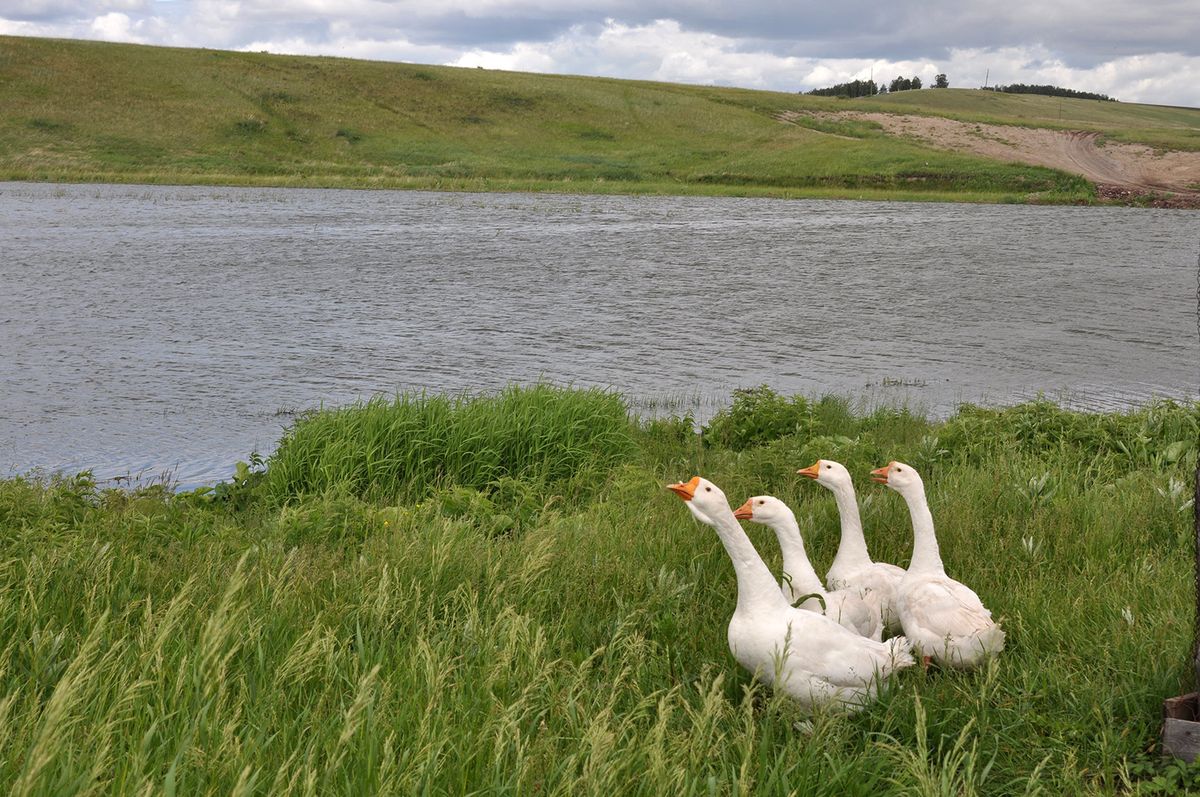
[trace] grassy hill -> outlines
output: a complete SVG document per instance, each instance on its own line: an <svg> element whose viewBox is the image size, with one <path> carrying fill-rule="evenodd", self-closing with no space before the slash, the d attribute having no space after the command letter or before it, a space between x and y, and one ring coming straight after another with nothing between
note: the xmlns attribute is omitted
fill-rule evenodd
<svg viewBox="0 0 1200 797"><path fill-rule="evenodd" d="M643 193L864 197L1063 202L1088 200L1095 192L1084 179L1059 172L940 151L860 125L841 135L780 123L774 116L785 110L882 109L1044 125L1077 124L1086 119L1118 138L1200 150L1200 111L963 91L923 91L853 103L794 94L585 77L544 75L352 60L0 36L0 180L278 185Z"/></svg>

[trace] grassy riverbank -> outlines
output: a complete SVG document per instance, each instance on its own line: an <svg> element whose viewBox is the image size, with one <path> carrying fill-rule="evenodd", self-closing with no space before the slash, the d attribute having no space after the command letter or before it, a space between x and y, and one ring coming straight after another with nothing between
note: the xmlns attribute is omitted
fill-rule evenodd
<svg viewBox="0 0 1200 797"><path fill-rule="evenodd" d="M885 198L1001 202L1075 202L1095 199L1088 181L1065 173L940 150L861 124L839 132L781 123L776 116L785 111L887 108L965 118L1061 127L1084 117L1114 138L1197 149L1200 112L1054 98L1054 110L1041 98L961 92L921 91L864 104L784 93L659 83L349 60L0 36L0 180L73 181L634 193Z"/></svg>
<svg viewBox="0 0 1200 797"><path fill-rule="evenodd" d="M742 394L697 437L687 419L631 424L619 396L542 387L470 402L409 398L308 417L295 426L265 470L249 466L216 491L172 496L153 488L134 494L98 490L85 476L44 485L19 479L0 482L0 780L16 794L161 791L182 794L388 793L705 794L1075 794L1149 791L1161 699L1188 690L1193 578L1190 496L1200 408L1165 404L1126 414L1084 415L1038 402L1000 411L967 408L940 424L895 411L853 412L843 400L795 401L761 391ZM866 470L897 457L923 469L948 570L975 587L1008 630L1009 647L993 668L970 674L906 671L888 696L858 717L818 719L813 736L797 735L793 708L755 688L728 653L724 628L733 607L733 571L718 541L662 486L702 472L739 501L753 493L773 492L797 508L812 556L823 573L837 547L836 514L830 494L793 474L819 456L840 459L858 477L868 539L877 558L906 562L911 536L901 498L865 480ZM747 529L772 566L779 558L769 532Z"/></svg>

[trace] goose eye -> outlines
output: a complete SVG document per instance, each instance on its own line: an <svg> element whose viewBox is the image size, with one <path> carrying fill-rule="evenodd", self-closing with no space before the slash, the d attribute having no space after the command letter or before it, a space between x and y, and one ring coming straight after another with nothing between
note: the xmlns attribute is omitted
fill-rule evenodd
<svg viewBox="0 0 1200 797"><path fill-rule="evenodd" d="M761 500L757 503L760 505L764 505L765 504L765 500Z"/></svg>
<svg viewBox="0 0 1200 797"><path fill-rule="evenodd" d="M827 464L825 467L827 469L831 469L832 466Z"/></svg>
<svg viewBox="0 0 1200 797"><path fill-rule="evenodd" d="M711 487L707 487L705 488L706 492L711 492Z"/></svg>

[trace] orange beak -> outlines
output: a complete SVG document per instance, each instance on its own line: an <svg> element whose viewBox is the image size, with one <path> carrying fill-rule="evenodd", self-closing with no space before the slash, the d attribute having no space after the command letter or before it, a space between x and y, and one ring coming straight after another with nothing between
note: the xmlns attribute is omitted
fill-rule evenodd
<svg viewBox="0 0 1200 797"><path fill-rule="evenodd" d="M686 483L678 483L667 485L667 489L673 491L685 501L690 501L694 497L695 491L699 485L700 477L696 476Z"/></svg>
<svg viewBox="0 0 1200 797"><path fill-rule="evenodd" d="M742 520L749 520L753 519L752 501L748 499L745 503L740 506L734 513L735 518Z"/></svg>
<svg viewBox="0 0 1200 797"><path fill-rule="evenodd" d="M805 476L814 480L818 478L820 461L819 460L811 466L796 471L797 474Z"/></svg>
<svg viewBox="0 0 1200 797"><path fill-rule="evenodd" d="M888 473L892 464L890 462L889 464L871 471L871 476L873 481L884 484L888 484Z"/></svg>

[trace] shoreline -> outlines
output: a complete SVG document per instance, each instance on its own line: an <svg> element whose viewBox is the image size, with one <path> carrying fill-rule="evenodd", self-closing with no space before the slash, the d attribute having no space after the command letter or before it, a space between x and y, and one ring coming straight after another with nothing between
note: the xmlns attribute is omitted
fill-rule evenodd
<svg viewBox="0 0 1200 797"><path fill-rule="evenodd" d="M960 204L1146 208L1200 210L1200 193L1188 194L1143 192L1121 185L1097 184L1095 198L1034 194L889 190L839 187L781 187L765 185L728 185L608 181L525 181L482 178L435 179L429 178L344 178L326 175L291 175L273 178L250 175L164 175L160 178L142 174L88 173L43 177L0 173L0 183L77 186L106 185L134 186L337 190L360 191L411 191L415 192L548 194L570 196L630 196L744 198L791 200L832 200Z"/></svg>
<svg viewBox="0 0 1200 797"><path fill-rule="evenodd" d="M21 470L14 467L0 473L0 482L19 479L47 482L59 479L69 480L88 473L98 485L129 490L161 485L173 493L214 486L232 477L238 461L257 458L269 461L292 426L282 427L281 437L268 446L207 456L202 460L178 461L171 465L149 462L142 455L140 467L94 465L89 467L35 465ZM867 414L887 409L910 417L930 426L945 425L966 412L1002 412L1022 408L1053 407L1062 412L1078 416L1117 418L1161 407L1200 406L1200 393L1190 397L1154 395L1109 406L1072 402L1070 396L1061 394L1010 397L1008 401L982 399L975 402L960 402L955 409L938 413L911 398L897 396L895 402L881 401L880 396L826 394L791 396L813 403L829 400L844 402L857 414ZM679 402L670 398L660 401L612 392L625 403L630 418L634 423L674 422L691 418L696 434L715 417L728 410L742 390L722 398L695 396L693 401ZM408 394L380 394L343 405L297 412L294 418L349 409L377 400L385 401ZM487 396L502 392L497 389L470 395ZM706 405L709 411L699 415L694 412ZM446 398L459 394L429 394ZM194 475L180 477L180 470Z"/></svg>

